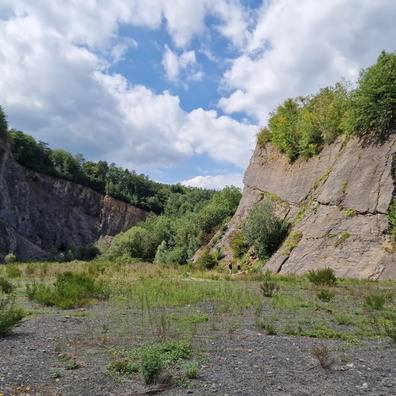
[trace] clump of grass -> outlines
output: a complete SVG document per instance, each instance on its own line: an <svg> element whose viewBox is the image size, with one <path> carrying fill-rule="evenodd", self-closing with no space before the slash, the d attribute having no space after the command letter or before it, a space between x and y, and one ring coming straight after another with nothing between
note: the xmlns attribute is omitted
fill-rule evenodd
<svg viewBox="0 0 396 396"><path fill-rule="evenodd" d="M128 355L128 357L111 363L109 369L115 370L124 375L128 375L140 373L145 383L148 384L155 382L165 368L174 363L190 357L192 353L192 350L189 343L179 340L169 340L161 343L150 345L146 345L134 350L123 352Z"/></svg>
<svg viewBox="0 0 396 396"><path fill-rule="evenodd" d="M325 286L335 286L337 283L337 279L332 268L327 267L326 269L312 270L310 271L307 276L309 281L314 284L316 285Z"/></svg>
<svg viewBox="0 0 396 396"><path fill-rule="evenodd" d="M265 297L267 297L271 298L278 292L280 288L278 284L274 282L270 281L263 281L265 282L261 283L259 287L260 289L261 294Z"/></svg>
<svg viewBox="0 0 396 396"><path fill-rule="evenodd" d="M25 314L23 310L16 308L14 303L15 301L14 296L10 295L0 295L0 337L4 337L10 334L13 328L24 318Z"/></svg>
<svg viewBox="0 0 396 396"><path fill-rule="evenodd" d="M6 279L2 277L0 277L0 291L1 291L6 294L8 294L12 293L15 287Z"/></svg>
<svg viewBox="0 0 396 396"><path fill-rule="evenodd" d="M333 357L330 349L326 347L315 347L311 349L311 355L317 359L321 367L327 370L331 369L334 363L335 363L335 359Z"/></svg>
<svg viewBox="0 0 396 396"><path fill-rule="evenodd" d="M367 308L375 310L383 310L386 300L386 296L378 294L373 294L365 297L364 306Z"/></svg>
<svg viewBox="0 0 396 396"><path fill-rule="evenodd" d="M29 299L44 305L51 306L56 306L63 309L67 309L79 307L89 304L94 299L105 299L109 296L106 292L103 285L92 277L82 274L68 271L57 275L57 278L53 285L36 284L36 283L26 285L26 293Z"/></svg>
<svg viewBox="0 0 396 396"><path fill-rule="evenodd" d="M322 288L317 292L317 296L321 301L326 302L328 302L332 300L335 296L335 292L327 288Z"/></svg>
<svg viewBox="0 0 396 396"><path fill-rule="evenodd" d="M6 273L7 277L12 278L17 278L21 277L22 273L17 264L7 264L6 267Z"/></svg>
<svg viewBox="0 0 396 396"><path fill-rule="evenodd" d="M194 362L189 363L184 366L184 369L186 377L190 379L194 379L197 378L199 371L199 366L197 362L196 361L192 361Z"/></svg>

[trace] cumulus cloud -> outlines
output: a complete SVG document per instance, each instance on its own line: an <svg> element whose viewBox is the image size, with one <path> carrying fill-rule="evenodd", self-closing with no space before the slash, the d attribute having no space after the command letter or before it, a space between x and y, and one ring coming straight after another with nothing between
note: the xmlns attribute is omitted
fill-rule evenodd
<svg viewBox="0 0 396 396"><path fill-rule="evenodd" d="M233 60L231 66L223 76L223 88L231 93L219 101L219 105L228 113L245 112L256 117L262 123L266 122L269 111L286 98L315 92L321 87L334 84L344 78L354 82L361 68L374 64L382 48L393 52L396 35L396 26L390 17L396 13L396 3L385 0L376 1L342 0L319 2L312 0L304 0L297 2L289 0L274 0L264 3L257 13L257 21L240 56Z"/></svg>
<svg viewBox="0 0 396 396"><path fill-rule="evenodd" d="M178 82L180 73L184 71L187 76L187 79L197 81L202 78L202 72L198 70L198 67L196 58L195 51L184 51L180 56L176 55L166 44L162 64L164 68L168 79L173 82Z"/></svg>
<svg viewBox="0 0 396 396"><path fill-rule="evenodd" d="M209 156L216 161L223 161L244 169L247 165L254 143L257 126L233 119L234 114L247 114L262 124L266 123L269 111L286 98L314 92L323 86L333 84L343 77L354 80L361 68L374 64L381 50L393 51L396 37L396 3L386 0L338 0L318 2L314 0L267 0L257 9L249 9L247 2L236 0L203 0L189 1L137 0L89 1L53 0L44 4L39 0L3 0L0 5L0 60L2 67L0 82L0 102L9 117L10 125L32 134L38 139L73 152L80 152L93 159L106 159L131 168L146 166L171 166L197 154ZM185 111L180 98L175 92L134 83L133 77L114 72L114 65L123 61L133 49L142 48L138 37L121 37L124 25L160 32L167 39L157 46L162 55L162 70L172 84L170 89L207 78L222 82L219 92L224 95L216 107L208 102L207 108L196 107ZM225 180L225 175L217 177L205 175L193 182L236 184ZM229 52L218 53L212 45L218 35ZM203 65L204 59L212 66L207 72ZM209 74L225 70L223 76ZM199 94L206 94L204 85Z"/></svg>
<svg viewBox="0 0 396 396"><path fill-rule="evenodd" d="M230 174L211 176L198 176L194 178L187 180L181 182L182 185L193 187L211 189L221 189L227 186L233 186L237 187L242 188L243 186L242 182L243 174L235 173Z"/></svg>

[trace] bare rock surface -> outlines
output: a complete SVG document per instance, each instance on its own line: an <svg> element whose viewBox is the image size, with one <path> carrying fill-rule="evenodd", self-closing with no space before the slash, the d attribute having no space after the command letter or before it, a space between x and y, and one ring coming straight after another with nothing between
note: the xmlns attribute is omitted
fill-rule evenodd
<svg viewBox="0 0 396 396"><path fill-rule="evenodd" d="M98 193L87 187L68 181L40 174L29 170L21 166L15 161L7 144L1 139L0 145L0 262L7 253L16 254L21 260L38 259L44 259L49 257L48 250L53 247L57 248L70 245L83 246L94 243L102 236L113 236L120 232L128 229L146 218L147 212L126 203Z"/></svg>
<svg viewBox="0 0 396 396"><path fill-rule="evenodd" d="M387 212L396 190L394 175L395 169L396 137L393 133L386 142L367 143L355 138L348 140L340 140L325 147L321 153L307 161L298 160L291 164L270 142L263 147L257 146L245 174L243 196L236 213L218 245L222 248L226 260L232 259L229 243L251 208L261 200L270 200L275 203L281 216L286 216L293 224L292 232L302 233L302 239L290 253L281 247L263 268L280 274L293 273L305 273L311 270L329 267L333 268L338 277L349 277L379 279L396 279L396 255L393 251L390 239ZM198 259L199 253L194 259Z"/></svg>

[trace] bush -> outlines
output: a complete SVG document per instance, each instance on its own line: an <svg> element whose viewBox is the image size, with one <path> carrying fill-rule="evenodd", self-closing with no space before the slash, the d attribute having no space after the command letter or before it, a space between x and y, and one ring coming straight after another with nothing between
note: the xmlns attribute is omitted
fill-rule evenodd
<svg viewBox="0 0 396 396"><path fill-rule="evenodd" d="M17 265L11 264L7 264L6 267L6 275L10 278L16 278L21 277L22 273L22 272L18 267Z"/></svg>
<svg viewBox="0 0 396 396"><path fill-rule="evenodd" d="M108 298L108 295L104 289L102 284L96 281L91 277L87 275L71 272L66 272L57 275L57 279L53 285L26 284L26 293L29 299L48 306L56 306L60 308L67 309L83 306L89 304L92 299L104 299Z"/></svg>
<svg viewBox="0 0 396 396"><path fill-rule="evenodd" d="M260 290L263 296L266 297L272 298L279 290L279 286L274 282L268 281L264 281L260 286Z"/></svg>
<svg viewBox="0 0 396 396"><path fill-rule="evenodd" d="M17 260L16 256L13 254L7 254L4 259L5 264L11 264L16 262Z"/></svg>
<svg viewBox="0 0 396 396"><path fill-rule="evenodd" d="M328 302L332 300L335 296L335 293L332 291L326 288L322 288L317 292L317 296L321 301Z"/></svg>
<svg viewBox="0 0 396 396"><path fill-rule="evenodd" d="M11 295L3 296L0 295L0 337L7 336L16 325L23 319L25 315L23 311L14 307L14 299Z"/></svg>
<svg viewBox="0 0 396 396"><path fill-rule="evenodd" d="M379 57L376 64L366 69L361 71L358 88L352 93L350 107L346 124L347 132L362 135L373 132L380 137L386 137L396 125L396 53L386 53L384 50Z"/></svg>
<svg viewBox="0 0 396 396"><path fill-rule="evenodd" d="M364 304L367 308L375 310L382 310L384 307L386 300L386 296L382 295L372 294L374 295L369 295L365 297L365 302Z"/></svg>
<svg viewBox="0 0 396 396"><path fill-rule="evenodd" d="M280 246L287 235L289 228L289 223L284 219L279 218L276 214L273 204L267 201L264 201L259 203L249 211L243 230L245 238L248 244L253 247L259 258L266 261Z"/></svg>
<svg viewBox="0 0 396 396"><path fill-rule="evenodd" d="M200 258L197 263L199 266L205 269L213 269L218 263L218 262L214 254L210 253L210 250L207 248L203 250L203 251Z"/></svg>
<svg viewBox="0 0 396 396"><path fill-rule="evenodd" d="M0 277L0 288L4 294L10 294L14 289L14 287L9 281L2 277Z"/></svg>
<svg viewBox="0 0 396 396"><path fill-rule="evenodd" d="M334 270L328 267L327 268L318 270L311 270L307 276L309 281L314 284L322 286L326 285L328 286L332 286L336 285L337 281L337 279L334 273Z"/></svg>

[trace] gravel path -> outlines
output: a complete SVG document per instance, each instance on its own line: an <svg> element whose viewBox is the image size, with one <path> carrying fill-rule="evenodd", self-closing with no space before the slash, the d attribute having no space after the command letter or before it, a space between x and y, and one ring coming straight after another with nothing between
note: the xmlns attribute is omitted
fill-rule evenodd
<svg viewBox="0 0 396 396"><path fill-rule="evenodd" d="M158 394L166 396L177 396L189 394L200 396L212 395L233 396L313 396L318 395L335 396L363 395L396 396L396 363L395 346L389 341L377 341L354 345L339 341L293 336L266 335L252 325L251 317L242 322L238 318L239 324L231 329L224 326L212 331L196 332L194 349L201 358L198 378L190 380L184 387L174 385ZM52 312L33 315L13 330L12 335L0 340L0 395L71 396L126 396L152 394L158 389L145 387L141 380L123 378L107 370L108 363L114 360L114 348L120 344L112 332L108 332L102 321L106 316L106 305L86 309L98 312L93 322L88 316L76 316L63 312ZM330 369L323 369L312 353L312 348L330 348L334 362ZM144 338L131 329L131 339L125 342L137 343ZM71 370L66 367L74 362L73 356L81 367ZM174 366L172 370L173 375L182 370L182 366ZM113 323L113 328L117 328L118 323Z"/></svg>

